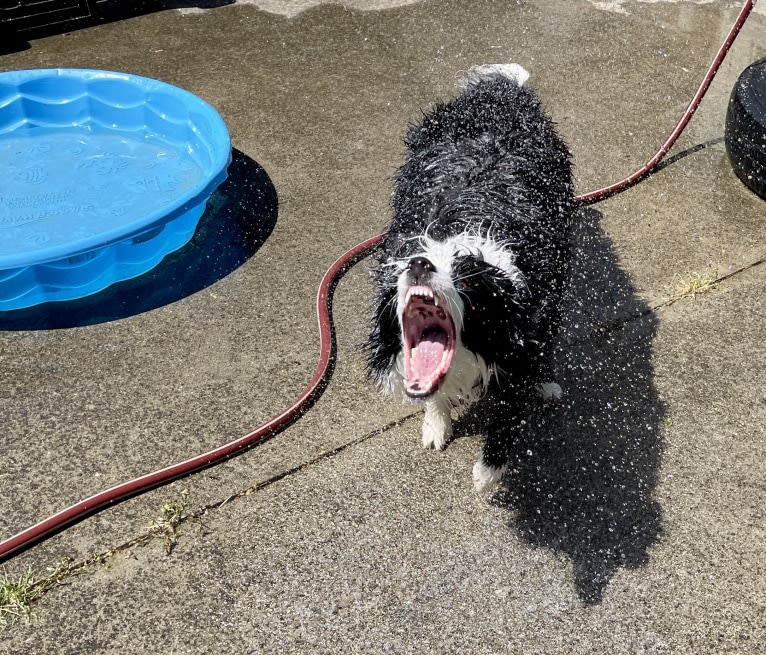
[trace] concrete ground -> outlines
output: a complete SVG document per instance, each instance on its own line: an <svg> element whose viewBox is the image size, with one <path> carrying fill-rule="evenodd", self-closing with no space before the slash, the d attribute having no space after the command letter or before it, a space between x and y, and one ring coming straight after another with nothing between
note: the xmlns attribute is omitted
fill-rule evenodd
<svg viewBox="0 0 766 655"><path fill-rule="evenodd" d="M14 581L29 568L42 578L67 557L71 571L39 598L30 621L0 626L0 654L283 653L761 654L766 640L765 451L766 321L766 203L748 191L731 172L722 141L728 95L741 69L766 54L766 15L758 6L667 166L645 183L581 214L574 249L577 265L557 367L567 401L552 409L530 408L528 438L518 445L505 486L489 499L474 494L469 473L480 446L475 416L465 417L455 440L442 454L420 449L418 408L382 398L367 384L358 352L371 291L365 262L342 280L334 300L340 358L329 389L307 415L269 442L219 466L105 510L3 563L0 573ZM403 130L432 100L450 96L457 73L475 63L522 62L574 153L578 191L587 191L625 176L649 158L683 111L738 10L739 3L440 0L339 4L270 0L262 2L168 2L164 10L30 42L29 47L0 57L0 70L60 66L117 69L154 77L188 88L217 107L228 125L236 152L230 178L212 200L194 242L145 278L55 312L0 315L0 409L3 423L0 510L1 539L88 495L235 439L277 413L309 381L318 351L313 299L322 273L339 254L385 227L391 174L401 160ZM727 277L705 293L671 302L679 282L694 274Z"/></svg>

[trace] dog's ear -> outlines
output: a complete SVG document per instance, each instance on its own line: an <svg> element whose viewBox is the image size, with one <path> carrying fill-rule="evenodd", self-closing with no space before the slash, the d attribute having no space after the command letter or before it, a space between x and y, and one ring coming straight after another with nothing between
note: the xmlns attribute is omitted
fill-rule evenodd
<svg viewBox="0 0 766 655"><path fill-rule="evenodd" d="M389 372L394 365L401 346L401 341L395 300L397 291L395 284L390 284L391 276L383 273L379 268L372 272L377 277L378 285L378 290L370 312L370 327L368 337L360 346L366 358L368 377L377 384L381 385Z"/></svg>
<svg viewBox="0 0 766 655"><path fill-rule="evenodd" d="M464 255L456 258L453 265L453 281L464 303L464 311L462 337L464 345L471 351L481 355L488 364L495 364L505 369L512 360L517 349L522 344L527 324L527 292L508 276L506 272L474 255Z"/></svg>
<svg viewBox="0 0 766 655"><path fill-rule="evenodd" d="M488 294L495 298L507 298L515 303L521 302L522 296L514 280L509 277L502 269L486 261L480 250L476 254L472 253L455 257L452 268L452 276L456 289L460 292L472 292L476 295L484 296Z"/></svg>

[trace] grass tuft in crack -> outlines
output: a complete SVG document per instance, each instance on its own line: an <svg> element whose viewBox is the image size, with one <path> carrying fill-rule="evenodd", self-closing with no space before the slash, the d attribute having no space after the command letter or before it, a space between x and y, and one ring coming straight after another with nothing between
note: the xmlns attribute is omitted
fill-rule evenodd
<svg viewBox="0 0 766 655"><path fill-rule="evenodd" d="M691 273L684 276L677 275L674 279L675 285L675 293L670 302L675 302L684 298L691 297L693 300L698 295L714 289L719 281L717 269L710 269L704 273Z"/></svg>
<svg viewBox="0 0 766 655"><path fill-rule="evenodd" d="M181 501L174 500L164 502L161 508L162 513L161 517L153 522L149 529L151 534L163 537L163 549L165 555L170 555L177 543L178 533L177 528L185 518L185 506Z"/></svg>
<svg viewBox="0 0 766 655"><path fill-rule="evenodd" d="M61 560L57 566L53 568L49 574L38 578L30 567L27 571L16 578L11 578L6 574L0 580L0 625L22 621L27 622L32 618L34 604L51 588L73 573L71 559L66 558Z"/></svg>

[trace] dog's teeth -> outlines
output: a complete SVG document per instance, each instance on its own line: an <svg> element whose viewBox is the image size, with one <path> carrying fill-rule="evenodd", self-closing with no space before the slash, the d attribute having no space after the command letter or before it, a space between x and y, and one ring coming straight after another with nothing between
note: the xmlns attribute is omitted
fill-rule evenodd
<svg viewBox="0 0 766 655"><path fill-rule="evenodd" d="M438 306L438 296L433 291L433 290L427 287L411 287L406 292L404 301L406 306L413 298L419 298Z"/></svg>

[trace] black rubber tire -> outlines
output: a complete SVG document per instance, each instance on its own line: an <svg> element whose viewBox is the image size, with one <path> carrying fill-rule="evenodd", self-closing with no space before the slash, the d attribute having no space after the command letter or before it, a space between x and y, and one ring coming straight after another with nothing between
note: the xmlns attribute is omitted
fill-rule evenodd
<svg viewBox="0 0 766 655"><path fill-rule="evenodd" d="M739 77L730 97L725 124L725 145L733 170L743 183L760 197L766 199L766 57L748 66Z"/></svg>

